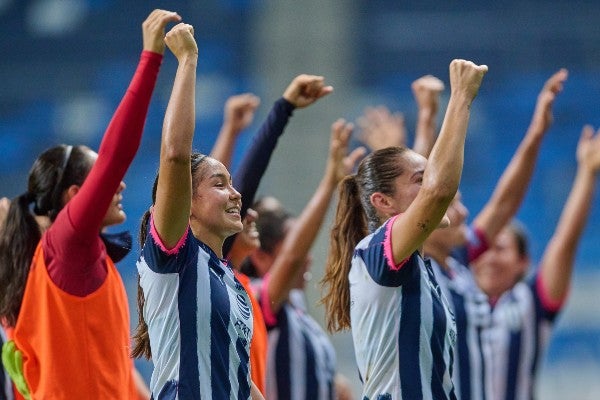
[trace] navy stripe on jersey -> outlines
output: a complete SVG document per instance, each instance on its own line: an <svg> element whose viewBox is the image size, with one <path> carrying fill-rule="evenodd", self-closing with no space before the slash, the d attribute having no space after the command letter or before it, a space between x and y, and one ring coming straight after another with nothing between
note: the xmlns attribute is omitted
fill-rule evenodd
<svg viewBox="0 0 600 400"><path fill-rule="evenodd" d="M178 390L180 398L194 398L195 393L200 393L200 374L198 368L199 362L197 350L198 334L196 326L197 322L196 317L196 309L198 308L196 290L196 284L198 277L198 270L196 266L198 262L198 253L193 253L189 255L190 259L190 266L185 268L186 279L179 279L178 307L179 313L179 322L181 331L186 333L180 335L181 345L181 356L179 376L179 386ZM186 248L191 250L191 245Z"/></svg>
<svg viewBox="0 0 600 400"><path fill-rule="evenodd" d="M329 337L312 317L306 312L302 290L293 289L290 293L289 298L278 312L276 316L276 324L268 328L269 332L267 375L267 392L265 398L272 400L334 400L335 351ZM259 283L255 282L257 286L262 285L263 280Z"/></svg>
<svg viewBox="0 0 600 400"><path fill-rule="evenodd" d="M421 347L420 342L420 329L415 329L421 325L421 296L419 295L421 282L418 277L419 273L419 268L410 268L406 265L406 271L412 271L413 275L417 275L416 279L411 279L403 284L403 293L413 293L418 295L402 295L402 310L410 310L410 312L402 312L400 323L400 331L398 337L398 348L418 349ZM419 399L423 398L422 389L422 385L415 382L421 382L420 370L418 366L420 365L420 351L405 351L400 353L400 377L402 397L408 399ZM413 384L405 384L409 382Z"/></svg>
<svg viewBox="0 0 600 400"><path fill-rule="evenodd" d="M306 399L318 399L318 390L319 384L317 376L317 368L316 361L315 350L311 344L311 340L306 332L302 332L302 336L304 340L304 349L306 360L305 368L306 384Z"/></svg>
<svg viewBox="0 0 600 400"><path fill-rule="evenodd" d="M197 240L189 229L185 238L174 251L167 251L158 244L159 239L149 233L137 264L141 284L145 297L144 316L148 324L154 367L150 385L154 399L169 399L250 399L249 343L252 335L252 316L249 297L229 267L225 265L207 245Z"/></svg>
<svg viewBox="0 0 600 400"><path fill-rule="evenodd" d="M279 334L275 349L275 374L277 386L277 399L291 399L291 389L292 385L291 378L291 374L289 368L291 367L290 358L290 341L289 325L287 322L287 315L282 308L278 314L277 319L277 325L279 328ZM269 340L269 348L273 344L271 340ZM268 337L272 337L270 333Z"/></svg>
<svg viewBox="0 0 600 400"><path fill-rule="evenodd" d="M454 291L451 291L451 299L454 311L457 333L457 339L456 354L458 365L459 373L460 400L471 400L470 387L471 389L470 362L469 351L467 343L467 315L465 309L465 298ZM460 355L465 354L465 356Z"/></svg>
<svg viewBox="0 0 600 400"><path fill-rule="evenodd" d="M415 252L400 264L387 258L385 250L390 244L386 230L391 228L394 219L390 219L380 228L365 238L356 246L349 275L351 302L350 310L353 341L360 375L364 379L363 396L371 399L382 398L429 399L457 399L451 378L453 358L453 349L456 339L454 319L448 304L438 285L430 266Z"/></svg>

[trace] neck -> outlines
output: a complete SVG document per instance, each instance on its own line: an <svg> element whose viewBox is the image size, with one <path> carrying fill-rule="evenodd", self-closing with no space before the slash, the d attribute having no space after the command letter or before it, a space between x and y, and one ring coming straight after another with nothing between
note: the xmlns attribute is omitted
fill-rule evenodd
<svg viewBox="0 0 600 400"><path fill-rule="evenodd" d="M222 250L225 238L218 236L213 233L207 232L201 229L195 228L192 225L191 229L194 236L205 244L215 253L218 258L223 259L223 250Z"/></svg>
<svg viewBox="0 0 600 400"><path fill-rule="evenodd" d="M448 269L448 266L446 260L450 253L444 249L440 246L438 246L432 243L429 243L426 241L423 247L423 254L427 257L432 259L444 269Z"/></svg>

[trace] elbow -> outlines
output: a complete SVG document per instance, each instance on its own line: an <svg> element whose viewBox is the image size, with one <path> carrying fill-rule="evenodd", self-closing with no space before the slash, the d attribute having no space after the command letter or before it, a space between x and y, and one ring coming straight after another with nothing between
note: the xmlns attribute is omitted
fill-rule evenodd
<svg viewBox="0 0 600 400"><path fill-rule="evenodd" d="M180 164L189 163L191 155L191 150L187 148L183 148L180 146L173 145L163 144L161 151L161 160L165 162Z"/></svg>
<svg viewBox="0 0 600 400"><path fill-rule="evenodd" d="M442 182L434 185L430 185L424 184L420 189L427 198L430 199L431 204L438 204L447 206L453 200L456 195L458 189L458 185L454 185L450 183Z"/></svg>

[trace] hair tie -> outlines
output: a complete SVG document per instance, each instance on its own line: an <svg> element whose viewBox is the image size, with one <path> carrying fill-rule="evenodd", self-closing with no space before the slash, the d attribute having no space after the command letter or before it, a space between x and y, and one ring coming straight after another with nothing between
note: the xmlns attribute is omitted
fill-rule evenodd
<svg viewBox="0 0 600 400"><path fill-rule="evenodd" d="M36 197L37 197L35 194L28 191L21 196L25 199L28 205L29 204L33 203L36 201Z"/></svg>

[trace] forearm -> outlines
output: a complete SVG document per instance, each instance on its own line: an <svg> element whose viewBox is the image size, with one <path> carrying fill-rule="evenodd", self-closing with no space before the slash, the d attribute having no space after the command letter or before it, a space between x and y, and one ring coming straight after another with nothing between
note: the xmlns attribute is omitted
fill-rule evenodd
<svg viewBox="0 0 600 400"><path fill-rule="evenodd" d="M437 113L434 109L430 108L419 110L417 120L413 150L427 158L428 158L435 142L435 136L436 126L435 122Z"/></svg>
<svg viewBox="0 0 600 400"><path fill-rule="evenodd" d="M562 299L567 293L571 278L573 265L577 248L589 215L594 193L595 175L590 170L579 167L571 192L562 212L555 232L545 250L541 265L541 278L550 298L554 300Z"/></svg>
<svg viewBox="0 0 600 400"><path fill-rule="evenodd" d="M217 139L211 151L210 156L220 161L229 169L231 165L231 161L238 132L237 132L229 125L226 122L222 127L217 137Z"/></svg>
<svg viewBox="0 0 600 400"><path fill-rule="evenodd" d="M521 204L526 194L534 171L542 141L542 136L529 130L500 178L492 195L478 216L475 218L474 225L486 233L486 237L490 242L509 221L513 218Z"/></svg>
<svg viewBox="0 0 600 400"><path fill-rule="evenodd" d="M96 236L109 205L116 191L135 155L140 144L147 112L156 81L162 59L161 55L144 51L134 76L105 133L98 152L98 157L78 195L74 197L70 209L70 220L81 236Z"/></svg>
<svg viewBox="0 0 600 400"><path fill-rule="evenodd" d="M245 155L239 167L234 174L233 183L236 188L242 195L242 207L241 214L243 218L254 200L261 179L265 172L277 143L294 110L294 106L290 103L283 99L279 99L273 106L267 118L253 139L251 146Z"/></svg>
<svg viewBox="0 0 600 400"><path fill-rule="evenodd" d="M468 123L470 115L471 100L462 96L453 94L450 99L446 113L439 136L431 152L423 178L423 186L433 189L440 196L445 198L448 202L451 201L457 191L462 171L464 156L464 148Z"/></svg>
<svg viewBox="0 0 600 400"><path fill-rule="evenodd" d="M295 285L299 278L304 272L306 259L324 221L335 187L326 177L320 184L317 190L296 221L286 236L270 274L268 293L272 311L277 312L288 296L289 292Z"/></svg>

